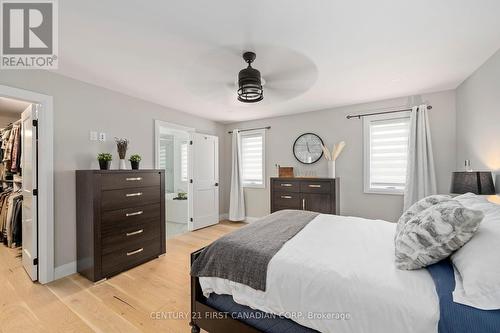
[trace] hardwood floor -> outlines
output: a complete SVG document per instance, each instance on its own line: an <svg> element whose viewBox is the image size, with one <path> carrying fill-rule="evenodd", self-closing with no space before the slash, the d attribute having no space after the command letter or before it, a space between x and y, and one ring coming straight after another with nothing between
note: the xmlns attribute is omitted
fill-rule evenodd
<svg viewBox="0 0 500 333"><path fill-rule="evenodd" d="M190 300L189 254L227 233L241 227L242 223L221 222L217 225L169 239L167 243L167 252L165 256L152 261L118 275L98 284L94 284L77 274L59 280L44 286L30 281L17 257L19 250L4 248L0 249L0 332L101 332L105 333L120 332L170 332L175 333L190 332L189 322Z"/></svg>

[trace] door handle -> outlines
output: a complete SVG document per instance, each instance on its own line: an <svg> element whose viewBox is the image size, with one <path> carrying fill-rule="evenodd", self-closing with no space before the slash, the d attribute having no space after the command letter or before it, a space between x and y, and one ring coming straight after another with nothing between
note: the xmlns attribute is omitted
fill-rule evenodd
<svg viewBox="0 0 500 333"><path fill-rule="evenodd" d="M132 232L130 232L126 233L127 238L128 237L134 235L140 234L143 233L143 229L139 229L139 230Z"/></svg>
<svg viewBox="0 0 500 333"><path fill-rule="evenodd" d="M130 256L141 252L145 249L142 248L139 248L139 249L129 252L127 252L127 256Z"/></svg>
<svg viewBox="0 0 500 333"><path fill-rule="evenodd" d="M136 212L130 213L126 213L126 217L139 215L143 214L143 211L138 211Z"/></svg>
<svg viewBox="0 0 500 333"><path fill-rule="evenodd" d="M308 187L313 188L321 188L321 185L311 184L309 184Z"/></svg>
<svg viewBox="0 0 500 333"><path fill-rule="evenodd" d="M130 177L125 179L127 180L125 181L138 181L142 180L142 177Z"/></svg>
<svg viewBox="0 0 500 333"><path fill-rule="evenodd" d="M126 198L127 197L142 196L143 193L142 192L138 192L136 193L130 193L126 194Z"/></svg>
<svg viewBox="0 0 500 333"><path fill-rule="evenodd" d="M302 210L305 210L306 200L304 197L302 200Z"/></svg>

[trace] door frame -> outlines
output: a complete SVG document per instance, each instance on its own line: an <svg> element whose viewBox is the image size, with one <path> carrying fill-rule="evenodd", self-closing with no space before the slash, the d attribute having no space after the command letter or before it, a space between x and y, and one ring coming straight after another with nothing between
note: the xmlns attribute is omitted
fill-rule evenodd
<svg viewBox="0 0 500 333"><path fill-rule="evenodd" d="M37 198L38 204L38 281L43 284L53 281L55 269L54 264L54 176L53 156L54 154L53 137L53 97L51 96L27 90L1 85L0 86L0 96L21 100L33 103L39 104L40 108L38 114L38 146L39 150L38 159L38 194Z"/></svg>
<svg viewBox="0 0 500 333"><path fill-rule="evenodd" d="M196 132L195 128L185 126L156 119L154 121L155 142L154 146L155 166L156 169L159 169L159 151L161 134L160 132L161 128L168 128L173 130L186 131L190 137L192 133ZM191 195L192 193L190 184L188 184L188 218L192 217L191 213L192 211L192 204ZM192 179L191 167L192 163L191 149L191 145L188 145L188 178ZM192 223L188 220L188 231L192 231ZM164 222L167 223L167 215ZM167 233L167 228L165 228L165 229Z"/></svg>

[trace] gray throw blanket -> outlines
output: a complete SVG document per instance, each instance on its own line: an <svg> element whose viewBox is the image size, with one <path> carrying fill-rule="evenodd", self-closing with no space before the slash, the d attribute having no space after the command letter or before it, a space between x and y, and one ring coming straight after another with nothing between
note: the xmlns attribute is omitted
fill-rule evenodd
<svg viewBox="0 0 500 333"><path fill-rule="evenodd" d="M307 211L283 210L267 216L249 225L222 237L206 247L192 265L190 275L198 277L217 277L243 284L255 289L265 291L268 265L273 256L279 251L286 242L292 238L319 214Z"/></svg>

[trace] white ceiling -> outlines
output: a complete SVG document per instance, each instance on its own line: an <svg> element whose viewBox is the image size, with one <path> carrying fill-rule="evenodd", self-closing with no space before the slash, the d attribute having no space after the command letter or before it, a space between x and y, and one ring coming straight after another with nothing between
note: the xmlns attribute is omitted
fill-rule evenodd
<svg viewBox="0 0 500 333"><path fill-rule="evenodd" d="M0 97L0 113L3 114L8 114L12 113L13 114L21 113L31 104L28 102L26 102L18 100L2 97Z"/></svg>
<svg viewBox="0 0 500 333"><path fill-rule="evenodd" d="M172 1L156 0L112 0L66 0L59 1L60 33L60 73L81 80L217 121L232 122L315 110L344 105L455 88L500 47L500 1L496 0L343 0L253 0ZM254 50L258 55L253 67L260 69L269 86L264 86L265 100L261 103L247 105L236 102L236 90L233 86L238 72L245 64L238 58L244 50ZM274 93L271 88L284 90ZM281 79L272 79L280 73Z"/></svg>

